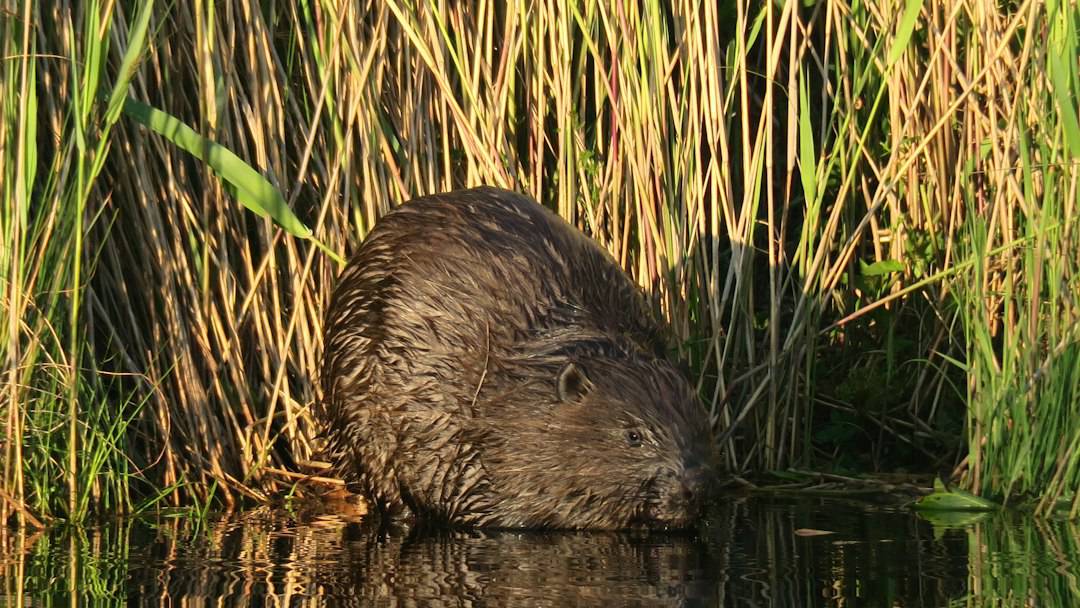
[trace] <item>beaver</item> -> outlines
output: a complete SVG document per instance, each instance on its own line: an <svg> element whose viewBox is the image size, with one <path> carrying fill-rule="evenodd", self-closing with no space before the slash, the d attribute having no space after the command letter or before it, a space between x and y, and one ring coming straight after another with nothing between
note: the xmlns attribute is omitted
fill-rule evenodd
<svg viewBox="0 0 1080 608"><path fill-rule="evenodd" d="M469 527L586 529L685 528L695 520L711 475L713 441L710 423L696 393L680 370L664 356L666 328L654 319L641 292L604 249L561 218L524 195L488 186L418 198L394 209L379 220L339 276L325 319L324 356L321 378L323 395L317 414L324 428L326 455L340 475L366 493L380 511L393 517L421 517Z"/></svg>

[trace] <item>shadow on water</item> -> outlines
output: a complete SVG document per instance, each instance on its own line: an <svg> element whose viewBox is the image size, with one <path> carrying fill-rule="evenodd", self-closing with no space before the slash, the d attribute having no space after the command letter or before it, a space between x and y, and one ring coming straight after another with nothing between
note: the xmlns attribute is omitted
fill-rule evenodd
<svg viewBox="0 0 1080 608"><path fill-rule="evenodd" d="M756 498L720 504L698 534L489 532L380 530L369 523L349 523L333 517L299 519L281 511L259 510L201 523L182 518L132 521L76 532L57 530L35 536L10 530L0 530L1 605L94 605L415 605L830 606L1067 605L1077 596L1078 530L1066 522L1042 522L1002 515L935 526L906 510L852 501Z"/></svg>

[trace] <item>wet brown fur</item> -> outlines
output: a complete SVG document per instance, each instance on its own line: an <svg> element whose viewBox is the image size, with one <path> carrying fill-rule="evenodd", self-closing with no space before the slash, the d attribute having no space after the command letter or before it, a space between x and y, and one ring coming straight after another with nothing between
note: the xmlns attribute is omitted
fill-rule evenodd
<svg viewBox="0 0 1080 608"><path fill-rule="evenodd" d="M340 277L327 314L320 417L326 430L329 454L341 473L359 483L380 508L391 513L411 512L459 524L483 526L572 528L685 527L694 517L706 479L712 446L708 420L687 380L663 356L662 332L633 283L601 248L554 214L524 196L490 187L419 198L394 210L378 222Z"/></svg>

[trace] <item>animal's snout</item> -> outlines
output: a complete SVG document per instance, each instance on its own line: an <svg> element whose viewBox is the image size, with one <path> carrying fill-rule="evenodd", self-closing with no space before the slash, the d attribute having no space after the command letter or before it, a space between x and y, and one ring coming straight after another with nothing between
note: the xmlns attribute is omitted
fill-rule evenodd
<svg viewBox="0 0 1080 608"><path fill-rule="evenodd" d="M711 477L709 470L705 467L701 466L694 466L684 470L679 481L682 500L689 505L699 505L705 497Z"/></svg>
<svg viewBox="0 0 1080 608"><path fill-rule="evenodd" d="M692 517L698 514L709 492L713 475L709 467L698 465L685 467L682 471L669 473L669 503L674 510L682 512Z"/></svg>

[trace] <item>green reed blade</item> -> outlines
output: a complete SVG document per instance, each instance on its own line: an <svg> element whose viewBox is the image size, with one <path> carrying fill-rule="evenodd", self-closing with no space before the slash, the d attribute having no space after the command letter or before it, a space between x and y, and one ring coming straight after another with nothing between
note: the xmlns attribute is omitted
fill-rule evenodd
<svg viewBox="0 0 1080 608"><path fill-rule="evenodd" d="M129 97L123 107L126 114L141 124L162 135L181 148L207 163L219 176L235 189L235 194L243 205L261 217L270 217L290 234L306 239L312 237L312 231L292 213L279 190L255 170L227 148L202 136L178 119L164 112Z"/></svg>

